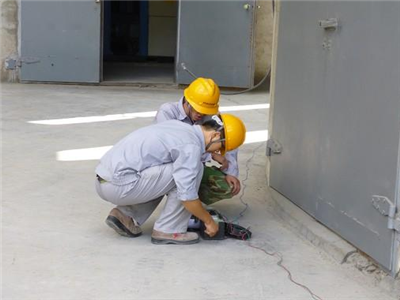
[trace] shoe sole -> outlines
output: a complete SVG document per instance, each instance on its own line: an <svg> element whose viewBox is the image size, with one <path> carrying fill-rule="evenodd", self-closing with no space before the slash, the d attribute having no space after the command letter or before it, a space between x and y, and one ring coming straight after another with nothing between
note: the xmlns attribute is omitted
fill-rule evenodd
<svg viewBox="0 0 400 300"><path fill-rule="evenodd" d="M133 233L126 228L117 218L112 216L108 216L106 220L106 224L113 229L119 234L122 236L129 237L133 238L142 235L142 232L138 233Z"/></svg>
<svg viewBox="0 0 400 300"><path fill-rule="evenodd" d="M199 242L199 239L187 241L181 241L165 239L159 239L151 238L151 242L154 244L161 245L171 244L178 245L186 245L195 244Z"/></svg>

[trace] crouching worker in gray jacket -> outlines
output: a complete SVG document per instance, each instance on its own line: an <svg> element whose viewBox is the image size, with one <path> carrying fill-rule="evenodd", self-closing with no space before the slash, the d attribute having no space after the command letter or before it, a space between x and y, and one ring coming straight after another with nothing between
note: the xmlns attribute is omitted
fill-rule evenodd
<svg viewBox="0 0 400 300"><path fill-rule="evenodd" d="M179 102L170 103L166 103L161 106L158 111L155 118L155 122L158 123L170 120L178 120L190 125L201 124L202 120L205 116L214 115L219 113L219 105L220 91L218 86L212 79L204 78L196 78L184 91L184 95ZM226 152L224 156L218 153L205 153L202 158L203 163L209 162L213 160L221 164L220 168L213 166L204 166L203 176L199 190L199 197L202 202L207 205L211 205L219 201L226 199L230 199L239 193L241 188L239 179L238 156L238 148L232 151Z"/></svg>
<svg viewBox="0 0 400 300"><path fill-rule="evenodd" d="M182 122L174 120L152 125L136 130L121 140L102 157L96 169L96 190L101 198L116 205L111 211L106 220L107 225L123 236L130 237L136 237L142 234L140 226L147 220L161 201L164 195L167 195L166 203L159 217L155 223L151 237L152 242L156 244L192 244L200 241L197 233L187 231L188 222L192 214L205 223L207 235L213 236L218 232L218 226L211 216L203 207L198 196L198 192L203 173L203 166L201 160L202 154L206 152L212 153L219 152L223 155L227 151L235 149L244 142L246 129L241 120L233 115L223 114L209 116L205 118L202 124L191 126Z"/></svg>

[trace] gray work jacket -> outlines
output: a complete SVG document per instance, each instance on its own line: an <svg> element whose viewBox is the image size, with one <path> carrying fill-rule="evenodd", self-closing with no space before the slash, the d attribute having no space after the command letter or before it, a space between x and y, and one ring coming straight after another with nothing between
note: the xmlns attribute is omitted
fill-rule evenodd
<svg viewBox="0 0 400 300"><path fill-rule="evenodd" d="M177 187L178 198L183 201L198 199L198 192L197 188L198 176L202 176L203 170L201 159L202 154L205 153L205 145L204 136L199 125L190 126L179 121L172 120L159 124L155 124L138 129L127 136L114 145L101 159L99 164L96 169L96 173L105 180L117 185L123 185L132 183L140 178L140 172L150 167L169 163L173 163L173 177Z"/></svg>

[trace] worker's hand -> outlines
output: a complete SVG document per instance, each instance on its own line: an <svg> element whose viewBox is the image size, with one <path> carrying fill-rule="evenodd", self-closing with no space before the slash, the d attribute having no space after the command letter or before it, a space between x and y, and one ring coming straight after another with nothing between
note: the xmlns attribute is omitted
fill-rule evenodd
<svg viewBox="0 0 400 300"><path fill-rule="evenodd" d="M206 229L207 230L203 231L211 237L215 236L218 232L219 228L218 224L211 218L209 222L205 223L204 222Z"/></svg>
<svg viewBox="0 0 400 300"><path fill-rule="evenodd" d="M232 192L231 190L233 196L237 195L240 192L241 188L240 181L235 177L230 175L226 175L225 179L230 186L231 186L232 190Z"/></svg>
<svg viewBox="0 0 400 300"><path fill-rule="evenodd" d="M215 235L218 231L219 227L214 220L210 214L203 206L200 200L198 199L194 199L196 200L184 201L181 202L185 208L187 210L193 215L195 216L204 222L206 229L205 228L205 233L209 235L211 237Z"/></svg>
<svg viewBox="0 0 400 300"><path fill-rule="evenodd" d="M212 159L221 164L221 170L226 170L228 168L229 164L228 160L222 155L218 153L212 153Z"/></svg>

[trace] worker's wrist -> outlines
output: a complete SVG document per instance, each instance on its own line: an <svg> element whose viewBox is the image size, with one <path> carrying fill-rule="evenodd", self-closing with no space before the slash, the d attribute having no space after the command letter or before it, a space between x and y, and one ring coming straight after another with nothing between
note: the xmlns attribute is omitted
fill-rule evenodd
<svg viewBox="0 0 400 300"><path fill-rule="evenodd" d="M211 215L207 212L207 216L208 215L203 222L207 225L211 224L215 221L214 220Z"/></svg>

